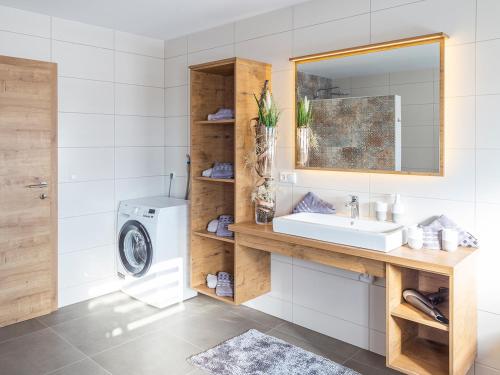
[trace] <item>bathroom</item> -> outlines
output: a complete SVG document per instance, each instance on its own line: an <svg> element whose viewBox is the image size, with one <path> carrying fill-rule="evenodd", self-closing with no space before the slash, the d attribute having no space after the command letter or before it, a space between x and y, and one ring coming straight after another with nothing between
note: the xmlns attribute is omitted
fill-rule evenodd
<svg viewBox="0 0 500 375"><path fill-rule="evenodd" d="M500 257L497 252L495 214L500 208L500 172L494 160L500 160L500 74L495 66L500 53L500 7L496 0L378 0L246 1L237 6L227 1L213 1L214 9L189 2L180 13L181 22L175 22L176 6L174 1L152 2L138 10L135 2L101 4L95 1L59 3L54 1L2 0L0 10L0 55L58 63L58 253L58 307L64 315L26 321L0 330L0 374L122 373L199 373L186 363L184 332L173 339L181 349L167 360L179 364L176 371L158 358L171 347L162 341L155 341L158 350L145 357L151 367L137 368L144 363L119 362L138 348L148 352L147 341L140 342L158 322L204 313L215 320L218 313L229 321L230 329L215 321L221 336L202 337L202 314L193 323L193 330L179 323L195 343L194 355L254 327L248 323L239 331L234 329L230 318L244 316L247 323L256 322L269 329L284 323L288 330L273 329L284 340L319 354L364 374L395 373L385 367L386 343L386 293L384 279L364 280L358 273L276 253L271 254L271 291L245 303L241 313L233 306L211 307L208 299L199 297L155 315L146 315L148 308L116 294L120 284L116 276L116 220L119 201L162 195L183 199L187 190L188 172L186 155L190 153L190 66L235 57L270 63L272 95L280 109L275 170L276 179L277 217L289 214L309 191L333 205L339 215L349 215L350 194L359 197L360 219L375 219L375 201L387 202L390 207L397 192L404 206L403 224L416 224L443 213L479 239L481 247L477 267L477 355L469 374L500 375L500 284L495 276ZM295 67L290 58L442 32L448 35L444 52L444 108L445 128L443 176L410 175L305 169L296 168L295 143ZM9 354L16 342L31 349L30 362L44 363L12 366ZM37 339L60 349L44 362L36 351ZM112 313L135 314L133 321L117 320L109 327L105 323ZM281 183L279 173L294 177ZM84 305L87 315L75 319ZM360 352L350 352L347 345L360 348ZM89 338L79 332L91 331ZM162 13L168 22L159 22Z"/></svg>

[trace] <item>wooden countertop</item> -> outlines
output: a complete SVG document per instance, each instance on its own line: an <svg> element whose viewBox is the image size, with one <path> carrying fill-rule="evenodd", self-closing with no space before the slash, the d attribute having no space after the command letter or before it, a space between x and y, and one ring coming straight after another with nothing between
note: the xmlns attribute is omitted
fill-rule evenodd
<svg viewBox="0 0 500 375"><path fill-rule="evenodd" d="M447 275L452 275L455 268L458 265L467 257L478 249L460 247L454 252L447 252L439 250L432 250L428 249L414 250L406 246L404 246L387 253L317 240L296 236L274 232L271 225L259 225L252 222L246 222L232 225L228 228L237 234L236 241L238 241L238 235L249 235L264 239L279 241L301 246L303 246L374 260L412 268L424 270Z"/></svg>

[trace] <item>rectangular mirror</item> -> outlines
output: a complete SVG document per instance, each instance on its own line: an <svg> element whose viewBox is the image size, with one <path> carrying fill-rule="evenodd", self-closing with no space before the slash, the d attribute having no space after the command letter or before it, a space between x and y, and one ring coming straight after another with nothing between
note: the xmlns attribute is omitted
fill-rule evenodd
<svg viewBox="0 0 500 375"><path fill-rule="evenodd" d="M407 174L443 175L444 137L444 69L444 33L435 34L307 56L292 58L295 63L296 115L296 168Z"/></svg>

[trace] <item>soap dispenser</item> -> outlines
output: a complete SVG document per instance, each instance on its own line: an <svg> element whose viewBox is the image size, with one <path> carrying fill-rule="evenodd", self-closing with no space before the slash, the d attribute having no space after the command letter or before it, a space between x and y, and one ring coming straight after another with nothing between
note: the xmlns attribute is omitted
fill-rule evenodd
<svg viewBox="0 0 500 375"><path fill-rule="evenodd" d="M395 198L392 209L392 218L394 223L402 223L403 219L404 211L404 207L402 203L401 204L401 199L400 194L395 194Z"/></svg>

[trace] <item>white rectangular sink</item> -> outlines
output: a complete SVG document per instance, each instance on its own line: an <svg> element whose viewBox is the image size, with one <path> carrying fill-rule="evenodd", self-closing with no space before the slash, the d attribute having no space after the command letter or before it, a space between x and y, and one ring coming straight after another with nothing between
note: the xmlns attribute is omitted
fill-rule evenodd
<svg viewBox="0 0 500 375"><path fill-rule="evenodd" d="M275 218L273 221L273 230L276 232L329 242L374 250L384 252L388 252L403 245L403 226L392 223L361 219L352 219L347 217L335 215L312 213L299 213Z"/></svg>

